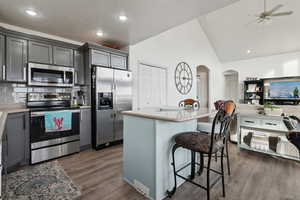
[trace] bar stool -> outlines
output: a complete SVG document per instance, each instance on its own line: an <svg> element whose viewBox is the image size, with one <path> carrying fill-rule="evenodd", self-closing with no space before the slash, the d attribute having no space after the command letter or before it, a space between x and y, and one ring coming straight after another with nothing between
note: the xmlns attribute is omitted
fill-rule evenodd
<svg viewBox="0 0 300 200"><path fill-rule="evenodd" d="M187 108L187 106L191 107L191 108L196 110L200 108L200 102L198 100L190 99L185 99L179 102L179 107Z"/></svg>
<svg viewBox="0 0 300 200"><path fill-rule="evenodd" d="M235 104L231 102L227 102L224 107L225 108L219 110L214 118L211 133L209 134L198 132L186 132L178 134L175 138L175 144L172 149L172 162L174 177L174 181L175 185L171 191L167 191L168 197L171 197L175 194L177 186L177 176L207 191L207 200L211 199L210 198L210 190L218 181L222 180L222 188L224 198L225 196L224 169L223 163L224 151L229 125L232 119L232 114L235 109ZM175 153L178 148L183 148L187 149L191 151L191 162L186 165L177 171L175 161ZM195 165L201 166L197 174L201 175L204 168L207 169L207 173L206 186L201 185L193 181L195 177ZM212 155L216 154L217 152L221 152L221 172L211 168L211 161ZM180 171L184 170L187 166L191 166L191 174L189 177L185 177L179 174ZM210 173L213 172L219 175L211 184L210 181ZM196 153L200 153L200 163L197 163L195 157ZM204 155L208 156L207 166L204 166ZM215 126L219 123L220 127L218 130Z"/></svg>
<svg viewBox="0 0 300 200"><path fill-rule="evenodd" d="M210 133L212 129L212 122L198 122L197 125L197 130L204 133L210 134ZM226 157L227 165L228 175L232 174L231 173L230 166L230 161L228 147L228 143L230 140L230 129L231 125L230 123L227 135L225 149L226 153L224 155L225 159ZM234 103L234 101L230 100L224 101L220 100L215 102L215 106L216 110L222 109L226 103L230 103L228 102ZM232 117L234 120L235 116L235 111L233 111L232 113ZM220 128L220 124L217 124L216 127L218 129ZM221 157L217 155L215 157L217 161L217 157Z"/></svg>

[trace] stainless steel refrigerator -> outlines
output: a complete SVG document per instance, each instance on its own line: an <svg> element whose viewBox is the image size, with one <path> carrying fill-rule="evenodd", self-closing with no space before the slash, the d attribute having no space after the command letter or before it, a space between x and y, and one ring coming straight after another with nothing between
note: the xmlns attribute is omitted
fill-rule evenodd
<svg viewBox="0 0 300 200"><path fill-rule="evenodd" d="M132 73L128 71L102 67L98 66L93 66L92 71L92 121L93 119L92 128L92 143L94 148L97 149L122 141L123 137L123 120L122 116L119 112L126 110L132 110Z"/></svg>

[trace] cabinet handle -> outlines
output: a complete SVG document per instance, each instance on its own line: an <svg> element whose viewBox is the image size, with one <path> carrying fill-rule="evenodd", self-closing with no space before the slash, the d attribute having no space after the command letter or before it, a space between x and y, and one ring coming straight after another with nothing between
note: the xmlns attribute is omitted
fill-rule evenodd
<svg viewBox="0 0 300 200"><path fill-rule="evenodd" d="M76 70L74 76L75 80L75 84L78 84L78 75Z"/></svg>
<svg viewBox="0 0 300 200"><path fill-rule="evenodd" d="M27 71L25 66L23 69L23 80L26 81L26 73Z"/></svg>
<svg viewBox="0 0 300 200"><path fill-rule="evenodd" d="M80 110L80 121L82 121L82 110Z"/></svg>
<svg viewBox="0 0 300 200"><path fill-rule="evenodd" d="M23 127L25 131L26 129L26 118L24 113L23 118Z"/></svg>
<svg viewBox="0 0 300 200"><path fill-rule="evenodd" d="M277 124L267 122L266 125L271 125L276 126Z"/></svg>
<svg viewBox="0 0 300 200"><path fill-rule="evenodd" d="M2 67L2 75L4 77L2 77L4 81L6 78L6 66L4 64Z"/></svg>

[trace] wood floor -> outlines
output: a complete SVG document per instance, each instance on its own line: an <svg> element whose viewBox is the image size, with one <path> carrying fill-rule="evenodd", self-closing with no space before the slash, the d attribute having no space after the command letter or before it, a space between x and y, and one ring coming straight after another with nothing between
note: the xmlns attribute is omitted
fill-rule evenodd
<svg viewBox="0 0 300 200"><path fill-rule="evenodd" d="M225 176L226 184L226 198L222 198L221 184L217 184L211 191L212 200L296 200L300 200L300 164L296 162L272 157L252 152L244 151L238 152L235 145L230 145L231 166L232 176ZM145 199L130 186L122 180L122 145L117 146L98 151L89 150L67 157L58 160L73 181L81 186L83 200L141 200ZM206 193L201 189L192 185L188 182L179 187L176 193L172 199L177 200L206 200ZM206 176L197 177L197 181L203 183Z"/></svg>

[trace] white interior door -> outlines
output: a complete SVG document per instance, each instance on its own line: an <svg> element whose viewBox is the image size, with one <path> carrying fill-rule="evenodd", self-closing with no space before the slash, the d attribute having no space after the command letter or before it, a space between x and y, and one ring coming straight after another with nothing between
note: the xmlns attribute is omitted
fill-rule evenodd
<svg viewBox="0 0 300 200"><path fill-rule="evenodd" d="M166 74L166 69L151 66L143 64L139 65L138 97L138 107L139 109L146 108L153 108L160 107L166 105L167 92L166 85Z"/></svg>
<svg viewBox="0 0 300 200"><path fill-rule="evenodd" d="M230 75L225 75L225 98L233 101L238 102L238 93L239 89L238 88L239 84L238 79L238 74L232 74Z"/></svg>

